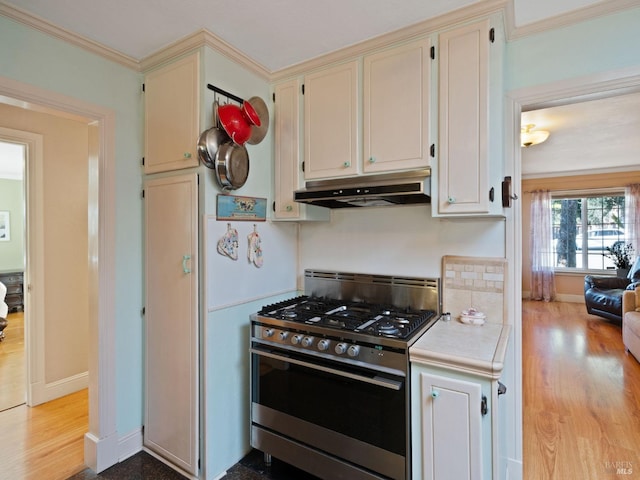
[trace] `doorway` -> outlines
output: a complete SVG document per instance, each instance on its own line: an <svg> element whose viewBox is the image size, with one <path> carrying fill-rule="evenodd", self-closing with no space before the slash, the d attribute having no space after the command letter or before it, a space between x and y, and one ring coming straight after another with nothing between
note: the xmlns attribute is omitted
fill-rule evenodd
<svg viewBox="0 0 640 480"><path fill-rule="evenodd" d="M24 300L25 242L24 235L25 225L24 170L27 147L23 144L4 141L0 133L0 280L8 291L4 301L7 307L6 326L0 334L0 377L4 379L0 393L0 412L25 403L26 399L26 367L24 347Z"/></svg>
<svg viewBox="0 0 640 480"><path fill-rule="evenodd" d="M525 88L509 93L506 98L508 114L506 120L506 156L510 159L506 169L512 172L514 189L520 195L522 191L522 177L521 150L519 138L522 112L524 111L615 96L640 91L640 75L631 75L627 72L612 72L604 81L597 75L576 79L570 82L565 81L538 87ZM510 271L516 279L522 279L523 236L522 225L522 204L516 201L513 211L512 221L507 223L507 257L514 260ZM509 313L514 320L515 379L522 379L522 281L516 281L512 286ZM510 415L514 425L523 425L523 408L522 382L518 381L519 386L514 393L514 410ZM520 430L509 457L522 459L522 435ZM514 465L514 472L519 468Z"/></svg>
<svg viewBox="0 0 640 480"><path fill-rule="evenodd" d="M89 210L87 231L89 236L88 247L90 261L88 277L88 338L89 430L85 435L85 463L95 471L99 472L118 462L115 387L115 330L114 326L115 294L115 148L115 111L9 79L0 76L0 104L16 106L30 111L45 112L63 118L74 119L87 125L88 181L88 198ZM41 149L34 154L42 155Z"/></svg>

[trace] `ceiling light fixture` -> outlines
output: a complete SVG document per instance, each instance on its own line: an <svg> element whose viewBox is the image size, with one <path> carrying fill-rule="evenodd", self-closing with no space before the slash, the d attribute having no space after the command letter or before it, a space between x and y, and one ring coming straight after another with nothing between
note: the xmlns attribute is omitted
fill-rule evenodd
<svg viewBox="0 0 640 480"><path fill-rule="evenodd" d="M548 131L539 130L537 131L531 131L535 128L535 124L527 124L521 128L521 147L529 147L546 141L550 134Z"/></svg>

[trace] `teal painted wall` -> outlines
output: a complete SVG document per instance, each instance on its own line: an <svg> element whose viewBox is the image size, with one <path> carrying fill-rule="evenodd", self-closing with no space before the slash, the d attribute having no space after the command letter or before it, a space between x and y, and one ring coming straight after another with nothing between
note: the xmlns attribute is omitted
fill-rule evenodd
<svg viewBox="0 0 640 480"><path fill-rule="evenodd" d="M615 14L515 40L507 44L505 63L505 85L506 91L533 86L610 71L640 66L640 7Z"/></svg>
<svg viewBox="0 0 640 480"><path fill-rule="evenodd" d="M10 241L0 241L0 271L24 271L24 203L23 199L24 193L22 180L0 179L0 211L8 211L10 218Z"/></svg>
<svg viewBox="0 0 640 480"><path fill-rule="evenodd" d="M24 26L0 15L0 75L10 79L107 108L115 112L115 166L116 188L115 303L115 338L117 415L116 426L119 435L136 430L142 425L142 321L141 316L142 300L142 208L140 196L141 180L140 158L143 154L143 115L141 89L142 78L139 73L74 46Z"/></svg>

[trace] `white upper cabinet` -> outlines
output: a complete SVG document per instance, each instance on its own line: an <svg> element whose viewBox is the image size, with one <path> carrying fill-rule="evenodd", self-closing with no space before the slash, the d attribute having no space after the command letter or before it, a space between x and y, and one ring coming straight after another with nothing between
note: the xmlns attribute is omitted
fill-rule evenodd
<svg viewBox="0 0 640 480"><path fill-rule="evenodd" d="M430 107L431 43L429 38L364 57L363 76L363 172L368 173L429 167L430 133L429 109Z"/></svg>
<svg viewBox="0 0 640 480"><path fill-rule="evenodd" d="M305 76L304 87L304 179L312 179L347 176L357 174L360 156L359 125L359 101L358 60L325 69Z"/></svg>
<svg viewBox="0 0 640 480"><path fill-rule="evenodd" d="M197 144L199 133L199 55L195 53L148 73L145 77L145 149L144 172L148 174L198 166Z"/></svg>
<svg viewBox="0 0 640 480"><path fill-rule="evenodd" d="M300 136L301 126L300 116L301 106L301 83L297 78L274 86L274 109L273 124L275 140L275 157L274 161L275 185L273 213L273 220L329 220L329 210L318 207L294 202L294 191L302 186L302 168L300 156L301 148Z"/></svg>
<svg viewBox="0 0 640 480"><path fill-rule="evenodd" d="M501 212L500 177L502 158L500 142L502 125L501 76L500 65L503 45L497 39L497 31L488 18L480 21L442 32L438 37L439 123L437 189L431 189L434 196L433 215L497 214Z"/></svg>

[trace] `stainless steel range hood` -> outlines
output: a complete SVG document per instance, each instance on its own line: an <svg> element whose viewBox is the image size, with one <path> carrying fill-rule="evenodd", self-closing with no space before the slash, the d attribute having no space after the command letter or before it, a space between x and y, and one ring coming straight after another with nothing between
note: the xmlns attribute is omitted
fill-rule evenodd
<svg viewBox="0 0 640 480"><path fill-rule="evenodd" d="M304 189L298 190L294 193L294 201L331 208L369 207L393 205L430 203L430 167L422 170L387 174L364 175L354 178L349 178L313 181L306 182Z"/></svg>

